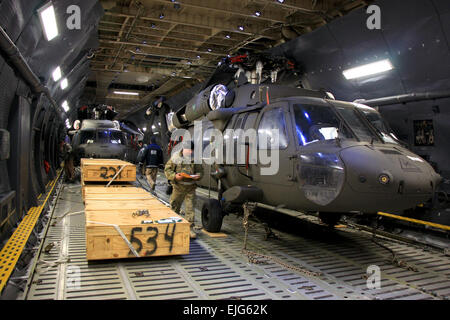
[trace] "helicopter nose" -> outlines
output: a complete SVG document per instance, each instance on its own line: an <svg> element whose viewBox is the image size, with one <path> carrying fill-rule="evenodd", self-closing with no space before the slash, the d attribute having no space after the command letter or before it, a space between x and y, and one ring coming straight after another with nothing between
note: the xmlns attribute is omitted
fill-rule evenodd
<svg viewBox="0 0 450 320"><path fill-rule="evenodd" d="M441 177L435 173L431 166L418 156L407 151L386 148L382 149L368 146L358 146L343 150L340 155L345 165L346 171L346 183L355 193L373 195L373 199L379 201L383 199L396 201L395 207L406 209L411 208L430 199L436 187L440 181ZM379 203L380 208L387 204Z"/></svg>
<svg viewBox="0 0 450 320"><path fill-rule="evenodd" d="M409 194L432 193L439 180L439 178L428 164L419 158L406 155L401 152L395 150L379 149L374 149L364 146L345 149L341 153L341 157L346 167L347 173L347 182L355 190L362 192L371 192Z"/></svg>

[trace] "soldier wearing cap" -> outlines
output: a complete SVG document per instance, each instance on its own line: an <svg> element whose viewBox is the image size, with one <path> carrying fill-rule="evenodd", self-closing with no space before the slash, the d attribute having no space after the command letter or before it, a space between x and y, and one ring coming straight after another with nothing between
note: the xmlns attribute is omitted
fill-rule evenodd
<svg viewBox="0 0 450 320"><path fill-rule="evenodd" d="M195 215L195 199L196 181L200 180L203 174L203 169L201 164L194 164L193 159L194 143L190 141L185 141L181 152L173 154L171 158L165 165L165 174L168 180L172 183L173 189L170 199L170 204L172 209L179 214L183 201L185 206L185 217L191 223L190 236L192 238L196 238L196 235L193 229L195 223L194 219ZM194 178L186 178L185 175L194 175Z"/></svg>

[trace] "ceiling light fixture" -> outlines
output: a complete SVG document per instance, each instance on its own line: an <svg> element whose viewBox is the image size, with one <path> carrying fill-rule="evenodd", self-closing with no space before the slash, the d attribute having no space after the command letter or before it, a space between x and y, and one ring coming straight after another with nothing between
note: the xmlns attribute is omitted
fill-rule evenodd
<svg viewBox="0 0 450 320"><path fill-rule="evenodd" d="M259 11L256 11L255 14L255 16L259 17L263 14Z"/></svg>
<svg viewBox="0 0 450 320"><path fill-rule="evenodd" d="M385 59L380 61L364 65L343 71L343 74L347 80L355 79L368 76L377 74L391 70L394 68L392 64L389 59Z"/></svg>
<svg viewBox="0 0 450 320"><path fill-rule="evenodd" d="M69 111L69 106L67 100L62 103L62 107L66 113L67 112Z"/></svg>
<svg viewBox="0 0 450 320"><path fill-rule="evenodd" d="M55 12L51 1L39 9L38 8L38 12L41 24L43 28L47 41L50 41L56 37L59 33L57 25Z"/></svg>
<svg viewBox="0 0 450 320"><path fill-rule="evenodd" d="M277 0L277 2L282 3L284 3L284 0Z"/></svg>
<svg viewBox="0 0 450 320"><path fill-rule="evenodd" d="M244 27L242 26L238 26L238 28L240 31L244 31Z"/></svg>
<svg viewBox="0 0 450 320"><path fill-rule="evenodd" d="M163 19L165 17L164 13L161 13L159 17L161 19Z"/></svg>
<svg viewBox="0 0 450 320"><path fill-rule="evenodd" d="M136 92L117 91L114 91L114 94L123 95L128 95L137 96L140 94Z"/></svg>
<svg viewBox="0 0 450 320"><path fill-rule="evenodd" d="M62 80L60 85L62 90L65 90L68 86L68 82L67 78L66 78Z"/></svg>
<svg viewBox="0 0 450 320"><path fill-rule="evenodd" d="M60 80L62 76L61 70L59 66L53 71L52 76L54 81L56 82Z"/></svg>
<svg viewBox="0 0 450 320"><path fill-rule="evenodd" d="M232 37L230 35L226 35L225 38L230 39Z"/></svg>

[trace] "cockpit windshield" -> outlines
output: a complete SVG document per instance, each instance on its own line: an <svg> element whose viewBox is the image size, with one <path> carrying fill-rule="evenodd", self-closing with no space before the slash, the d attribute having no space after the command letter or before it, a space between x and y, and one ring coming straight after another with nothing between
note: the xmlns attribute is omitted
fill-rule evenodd
<svg viewBox="0 0 450 320"><path fill-rule="evenodd" d="M338 139L356 139L369 142L380 140L379 138L365 121L355 108L344 106L335 105L331 106L315 105L305 105L295 104L294 108L296 127L296 131L301 145L306 145L314 142L321 141Z"/></svg>
<svg viewBox="0 0 450 320"><path fill-rule="evenodd" d="M318 141L333 140L338 138L349 139L353 139L353 136L349 130L332 109L331 107L326 106L295 104L294 108L296 127L296 131L300 145L306 145Z"/></svg>
<svg viewBox="0 0 450 320"><path fill-rule="evenodd" d="M126 144L123 133L119 131L111 130L99 130L98 132L97 130L98 142L101 143L124 144Z"/></svg>
<svg viewBox="0 0 450 320"><path fill-rule="evenodd" d="M398 139L395 135L392 130L389 126L375 109L362 105L356 105L358 109L362 112L367 119L375 128L381 136L385 143L399 144Z"/></svg>
<svg viewBox="0 0 450 320"><path fill-rule="evenodd" d="M91 130L87 129L80 132L80 144L88 144L93 143L110 144L108 143L126 145L126 142L124 134L121 131L104 129L102 130Z"/></svg>
<svg viewBox="0 0 450 320"><path fill-rule="evenodd" d="M92 143L95 139L96 131L94 130L83 130L81 131L80 132L80 144Z"/></svg>
<svg viewBox="0 0 450 320"><path fill-rule="evenodd" d="M343 106L336 106L335 109L342 117L350 127L353 133L358 137L360 141L368 141L370 142L376 140L380 141L379 137L372 131L371 131L370 127L364 120L355 108L351 107Z"/></svg>

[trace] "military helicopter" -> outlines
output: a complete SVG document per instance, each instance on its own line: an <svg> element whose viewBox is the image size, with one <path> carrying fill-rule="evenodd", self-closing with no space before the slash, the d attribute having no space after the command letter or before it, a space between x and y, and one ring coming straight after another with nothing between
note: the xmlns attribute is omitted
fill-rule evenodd
<svg viewBox="0 0 450 320"><path fill-rule="evenodd" d="M197 183L201 186L218 190L218 197L204 202L202 209L202 225L208 232L220 232L224 215L234 212L246 202L255 202L310 213L318 213L323 223L335 225L342 215L358 213L375 215L378 211L397 212L412 208L427 201L432 197L441 178L425 160L408 150L398 139L376 109L360 104L335 100L331 93L275 84L278 71L273 69L275 62L269 62L271 68L264 73L265 62L259 60L252 64L256 68L247 71L239 65L233 81L210 84L179 110L171 115L170 127L176 128L171 135L188 135L195 140L194 155L214 143L213 132L224 132L223 139L235 147L231 156L224 147L223 154L234 159L238 158L237 149L244 150L243 162L206 164L203 158L205 176ZM278 154L278 170L272 174L262 174L263 169L269 167L262 157L250 155L250 144L244 139L240 139L239 129L244 130L253 129L257 135L256 149L261 152L263 148ZM270 145L272 129L279 131L278 144ZM201 124L202 130L200 136L194 132L195 124ZM235 134L226 134L231 128Z"/></svg>
<svg viewBox="0 0 450 320"><path fill-rule="evenodd" d="M109 120L83 120L81 124L79 120L74 122L74 130L69 132L69 134L73 135L72 142L72 148L75 160L75 164L78 165L81 158L92 158L127 159L127 146L126 137L120 129L120 125L119 124Z"/></svg>

